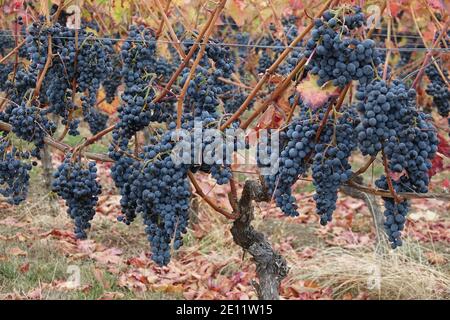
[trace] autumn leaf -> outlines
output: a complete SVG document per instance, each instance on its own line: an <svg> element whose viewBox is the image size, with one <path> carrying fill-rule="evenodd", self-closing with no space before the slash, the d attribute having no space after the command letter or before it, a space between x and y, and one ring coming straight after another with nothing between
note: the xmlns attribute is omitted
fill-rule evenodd
<svg viewBox="0 0 450 320"><path fill-rule="evenodd" d="M443 9L441 10L445 9L445 5L443 0L427 0L428 6L429 4L432 8L437 9Z"/></svg>
<svg viewBox="0 0 450 320"><path fill-rule="evenodd" d="M119 264L122 260L120 256L122 254L122 250L121 250L117 248L110 248L103 251L97 252L91 254L90 257L96 260L100 263L105 264Z"/></svg>
<svg viewBox="0 0 450 320"><path fill-rule="evenodd" d="M330 98L339 96L339 88L335 87L329 82L322 87L317 84L318 76L314 75L310 75L302 81L297 87L297 91L300 95L302 100L306 105L316 109L324 105Z"/></svg>
<svg viewBox="0 0 450 320"><path fill-rule="evenodd" d="M104 276L104 270L102 270L98 268L94 268L93 271L94 276L97 281L101 284L103 288L109 289L110 287L110 285L108 281L107 282Z"/></svg>
<svg viewBox="0 0 450 320"><path fill-rule="evenodd" d="M124 298L124 294L120 292L106 292L97 300L115 300Z"/></svg>
<svg viewBox="0 0 450 320"><path fill-rule="evenodd" d="M144 255L144 257L140 256L141 257L133 257L127 260L126 262L127 264L138 268L142 268L147 266L149 261L148 260Z"/></svg>
<svg viewBox="0 0 450 320"><path fill-rule="evenodd" d="M259 120L256 126L255 130L265 129L272 128L279 128L281 124L284 117L280 110L273 105L272 105L267 108L267 109L262 115Z"/></svg>
<svg viewBox="0 0 450 320"><path fill-rule="evenodd" d="M425 257L426 256L429 263L433 265L443 265L447 263L447 259L443 256L440 254L436 252L429 252L425 253Z"/></svg>
<svg viewBox="0 0 450 320"><path fill-rule="evenodd" d="M432 166L428 171L429 178L444 170L443 158L439 155L435 155L435 156L431 161Z"/></svg>
<svg viewBox="0 0 450 320"><path fill-rule="evenodd" d="M246 16L245 3L243 0L230 0L232 1L227 1L226 8L229 15L231 16L238 26L241 26L245 24L247 15Z"/></svg>
<svg viewBox="0 0 450 320"><path fill-rule="evenodd" d="M289 4L293 11L294 10L300 10L304 8L303 0L289 0Z"/></svg>
<svg viewBox="0 0 450 320"><path fill-rule="evenodd" d="M114 114L116 113L120 103L118 96L117 95L111 103L106 102L105 98L105 94L104 90L99 90L99 92L97 96L97 101L102 102L98 104L98 108L102 111L110 115Z"/></svg>
<svg viewBox="0 0 450 320"><path fill-rule="evenodd" d="M25 273L29 271L30 267L30 264L29 263L25 263L21 265L19 269L19 270L21 273Z"/></svg>
<svg viewBox="0 0 450 320"><path fill-rule="evenodd" d="M10 255L17 256L27 256L27 252L26 252L21 249L17 247L14 247L10 249L9 248L8 252Z"/></svg>
<svg viewBox="0 0 450 320"><path fill-rule="evenodd" d="M444 137L440 134L438 134L439 143L438 146L438 152L442 154L446 157L450 157L450 145Z"/></svg>
<svg viewBox="0 0 450 320"><path fill-rule="evenodd" d="M389 10L392 17L397 17L400 11L401 6L398 2L394 1L390 1L389 4Z"/></svg>

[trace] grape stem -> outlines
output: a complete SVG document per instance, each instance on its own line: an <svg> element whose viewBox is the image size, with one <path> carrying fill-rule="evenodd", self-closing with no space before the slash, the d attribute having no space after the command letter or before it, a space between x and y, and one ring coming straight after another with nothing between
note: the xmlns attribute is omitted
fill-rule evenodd
<svg viewBox="0 0 450 320"><path fill-rule="evenodd" d="M166 21L167 20L163 18L160 23L160 24L156 33L156 38L158 39L162 32L162 30ZM168 13L171 4L171 0L168 0L164 9L164 13L165 15L167 11ZM148 9L150 9L149 7Z"/></svg>
<svg viewBox="0 0 450 320"><path fill-rule="evenodd" d="M203 28L200 32L197 37L197 41L193 45L188 53L178 68L171 77L161 93L154 99L153 103L156 103L160 101L169 93L172 86L176 81L178 77L183 70L188 64L190 60L198 48L198 44L202 39L205 34L209 29L213 21L216 14L221 12L224 7L227 0L221 0L221 1L213 13L208 20Z"/></svg>
<svg viewBox="0 0 450 320"><path fill-rule="evenodd" d="M387 158L384 151L384 147L381 151L382 151L382 155L383 163L385 174L387 181L388 187L393 199L394 199L395 203L400 203L400 200L397 195L394 189L391 177L390 176L390 171L389 171Z"/></svg>
<svg viewBox="0 0 450 320"><path fill-rule="evenodd" d="M157 31L161 33L164 22L169 31L170 37L173 42L176 49L182 59L184 59L186 56L181 46L177 36L173 29L173 28L166 14L166 11L168 11L170 5L170 1L169 0L166 6L166 9L163 8L159 0L155 0L155 2L163 18L161 23L160 26L161 29Z"/></svg>
<svg viewBox="0 0 450 320"><path fill-rule="evenodd" d="M374 161L375 161L376 157L374 156L372 156L363 166L354 173L352 179L355 178L360 175L366 172L367 170Z"/></svg>
<svg viewBox="0 0 450 320"><path fill-rule="evenodd" d="M425 69L429 62L432 56L434 51L433 49L436 48L446 32L447 29L449 24L450 19L448 17L439 35L436 39L431 48L426 55L417 75L411 87L415 90L418 84L419 84L421 79L423 76Z"/></svg>
<svg viewBox="0 0 450 320"><path fill-rule="evenodd" d="M184 84L180 95L177 102L177 129L181 129L181 123L183 110L183 106L184 98L187 92L190 82L193 77L197 67L199 65L200 61L204 54L206 49L206 45L214 29L216 20L217 20L220 14L221 10L216 10L213 15L212 21L210 27L206 32L204 36L204 39L199 52L197 54L196 58L193 63L185 83ZM226 0L223 4L225 5Z"/></svg>
<svg viewBox="0 0 450 320"><path fill-rule="evenodd" d="M331 102L330 102L323 119L317 131L315 139L316 143L317 143L324 128L327 122L330 113L333 108L333 103ZM336 105L334 108L337 111L339 111L342 105L346 95L351 85L351 81L341 92L336 103Z"/></svg>
<svg viewBox="0 0 450 320"><path fill-rule="evenodd" d="M33 97L34 100L38 97L43 81L52 61L52 55L53 57L52 48L52 38L50 34L48 38L47 59L43 69L39 76L34 92Z"/></svg>
<svg viewBox="0 0 450 320"><path fill-rule="evenodd" d="M210 198L205 194L196 180L194 175L192 172L188 172L188 176L195 189L197 194L206 202L216 211L224 216L229 219L235 220L238 217L218 206L215 201Z"/></svg>
<svg viewBox="0 0 450 320"><path fill-rule="evenodd" d="M242 130L248 128L255 118L261 113L265 112L272 101L275 101L283 92L289 85L298 72L303 68L307 60L303 58L283 81L276 87L274 91L269 98L265 101L257 108L255 110L249 117L241 126Z"/></svg>

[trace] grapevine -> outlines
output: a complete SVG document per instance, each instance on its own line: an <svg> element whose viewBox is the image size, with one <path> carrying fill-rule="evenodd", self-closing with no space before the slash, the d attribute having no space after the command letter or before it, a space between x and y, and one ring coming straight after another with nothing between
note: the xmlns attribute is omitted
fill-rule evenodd
<svg viewBox="0 0 450 320"><path fill-rule="evenodd" d="M181 248L191 223L191 200L199 195L220 214L233 221L232 233L236 243L251 251L238 228L247 228L253 217L252 201L271 202L287 217L303 215L302 204L296 198L298 180L309 180L314 189L312 197L320 225L332 224L340 192L347 188L383 197L385 233L393 249L401 246L413 197L433 197L430 171L440 150L441 129L433 111L423 107L422 95L427 94L441 117L448 117L450 96L447 60L440 50L446 50L448 18L438 22L432 46L420 55L418 41L409 41L398 49L413 49L399 53L395 64L391 58L390 27L375 37L364 8L327 0L306 24L295 11L269 22L257 31L239 27L238 22L223 12L227 0L220 0L197 31L190 30L179 21L171 23L169 5L165 8L157 1L161 19L155 27L145 19L136 19L116 30L105 30L105 21L83 18L78 30L67 25L68 15L55 4L46 14L15 22L17 35L8 29L0 32L0 194L9 204L18 205L26 200L33 167L39 163L45 144L60 152L51 191L63 199L77 239L87 239L103 188L98 170L100 162L112 162L108 173L114 182L113 191L120 195L120 214L116 219L128 225L139 220L143 222L153 262L158 266L169 266L175 252ZM221 188L227 188L231 213L209 198L195 178L206 176ZM237 173L236 155L255 150L257 181ZM373 187L357 179L376 163L382 163L384 173L376 177ZM106 153L92 153L89 147L101 141L108 148ZM354 164L356 155L368 161L359 171ZM407 73L411 65L419 65L413 81ZM82 138L70 147L67 134ZM219 16L221 21L228 29L217 30ZM239 131L249 128L253 131L238 136ZM428 80L421 82L424 72Z"/></svg>

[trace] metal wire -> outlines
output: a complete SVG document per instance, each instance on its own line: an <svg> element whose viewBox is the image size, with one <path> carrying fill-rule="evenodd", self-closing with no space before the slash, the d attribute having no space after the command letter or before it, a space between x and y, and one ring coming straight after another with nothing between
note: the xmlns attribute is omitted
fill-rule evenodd
<svg viewBox="0 0 450 320"><path fill-rule="evenodd" d="M299 50L305 48L305 46L296 46L292 47L283 45L271 45L249 44L232 43L224 42L209 42L208 45L218 46L233 47L255 48L266 49L283 49L290 48L294 50ZM190 41L173 41L160 39L154 40L148 40L138 39L132 40L119 38L105 37L95 37L95 40L104 41L123 41L130 42L155 44L159 43L192 45L195 44L199 45L203 44L202 42ZM406 47L395 48L391 48L390 51L407 52L424 52L435 51L450 52L450 48L436 48L414 47ZM15 35L11 34L2 34L1 35L2 31L0 31L0 37L14 37L31 36L28 34L19 34ZM68 37L54 36L53 39L67 39L65 40L75 39L75 37ZM375 49L385 51L389 49L382 47L376 47Z"/></svg>

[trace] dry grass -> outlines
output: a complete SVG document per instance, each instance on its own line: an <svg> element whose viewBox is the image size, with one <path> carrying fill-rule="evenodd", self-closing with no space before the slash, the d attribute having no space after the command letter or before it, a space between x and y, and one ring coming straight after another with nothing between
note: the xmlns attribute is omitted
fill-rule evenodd
<svg viewBox="0 0 450 320"><path fill-rule="evenodd" d="M313 280L323 287L329 287L333 289L333 295L338 298L342 297L348 293L367 292L370 298L375 299L450 299L450 274L438 266L429 263L425 256L427 250L411 240L407 241L405 247L395 250L390 250L386 253L380 254L362 248L350 250L338 247L325 248L317 253L312 259L306 260L299 265L293 266L291 281L302 280Z"/></svg>

